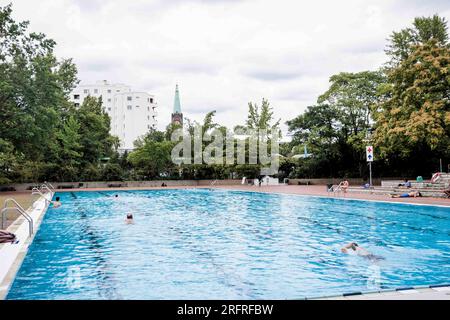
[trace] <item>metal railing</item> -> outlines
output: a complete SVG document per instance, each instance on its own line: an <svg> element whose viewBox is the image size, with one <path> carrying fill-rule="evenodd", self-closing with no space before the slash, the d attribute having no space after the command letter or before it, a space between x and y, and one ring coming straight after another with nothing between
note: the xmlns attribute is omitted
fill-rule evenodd
<svg viewBox="0 0 450 320"><path fill-rule="evenodd" d="M219 181L216 179L213 181L212 181L210 185L213 186Z"/></svg>
<svg viewBox="0 0 450 320"><path fill-rule="evenodd" d="M342 187L344 183L343 181L337 185L333 185L328 191L328 192L332 192L334 197L335 196L338 195L346 193L345 192L345 191Z"/></svg>
<svg viewBox="0 0 450 320"><path fill-rule="evenodd" d="M33 220L29 214L26 211L16 200L12 198L7 198L4 203L4 207L1 212L2 218L2 229L5 229L6 213L7 211L12 210L18 211L28 222L29 226L29 235L30 237L33 233ZM15 205L13 206L8 206L8 202L9 204L11 202Z"/></svg>
<svg viewBox="0 0 450 320"><path fill-rule="evenodd" d="M46 181L42 184L45 185L48 187L49 187L54 190L55 188L52 184Z"/></svg>
<svg viewBox="0 0 450 320"><path fill-rule="evenodd" d="M45 182L38 188L36 187L32 188L32 195L34 195L38 194L45 199L46 203L51 203L51 198L53 197L54 191L51 190L50 187L54 188L53 187L52 185L46 182ZM44 190L47 190L50 195L50 199L46 199L48 198L45 196Z"/></svg>

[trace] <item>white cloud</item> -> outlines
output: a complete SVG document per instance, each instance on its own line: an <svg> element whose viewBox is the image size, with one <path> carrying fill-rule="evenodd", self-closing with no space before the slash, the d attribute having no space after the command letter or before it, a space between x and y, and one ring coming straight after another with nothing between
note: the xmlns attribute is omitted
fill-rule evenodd
<svg viewBox="0 0 450 320"><path fill-rule="evenodd" d="M420 1L359 0L335 1L317 0L313 2L254 0L199 0L153 1L135 0L131 1L111 0L43 0L39 1L15 0L13 6L14 16L20 20L30 20L32 30L45 33L58 42L56 53L62 57L73 57L79 68L79 78L86 83L102 79L125 83L139 90L145 90L155 94L159 104L159 125L162 130L170 119L175 83L179 83L183 113L192 120L201 120L207 111L217 109L217 121L230 126L245 122L248 101L260 102L263 97L267 98L275 108L275 117L281 117L283 122L296 116L315 101L318 95L327 89L329 76L344 71L376 70L385 61L384 48L388 35L393 31L410 25L414 17L438 13L450 20L450 5L444 0ZM1 6L10 2L0 0Z"/></svg>

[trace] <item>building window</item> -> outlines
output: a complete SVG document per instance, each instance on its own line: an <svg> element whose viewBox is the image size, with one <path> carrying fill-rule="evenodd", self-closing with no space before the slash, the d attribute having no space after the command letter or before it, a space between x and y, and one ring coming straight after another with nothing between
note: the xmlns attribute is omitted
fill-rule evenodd
<svg viewBox="0 0 450 320"><path fill-rule="evenodd" d="M116 92L120 92L120 90L116 90Z"/></svg>
<svg viewBox="0 0 450 320"><path fill-rule="evenodd" d="M153 103L153 98L150 98L150 103Z"/></svg>
<svg viewBox="0 0 450 320"><path fill-rule="evenodd" d="M94 94L97 94L98 93L98 89L94 89Z"/></svg>
<svg viewBox="0 0 450 320"><path fill-rule="evenodd" d="M89 94L89 90L88 89L84 89L84 93L87 94Z"/></svg>
<svg viewBox="0 0 450 320"><path fill-rule="evenodd" d="M150 120L150 116L147 116L148 120Z"/></svg>
<svg viewBox="0 0 450 320"><path fill-rule="evenodd" d="M128 110L132 110L132 106L130 105L128 105L127 108Z"/></svg>
<svg viewBox="0 0 450 320"><path fill-rule="evenodd" d="M108 111L111 111L111 108L109 106Z"/></svg>
<svg viewBox="0 0 450 320"><path fill-rule="evenodd" d="M147 110L150 111L150 107L147 107Z"/></svg>
<svg viewBox="0 0 450 320"><path fill-rule="evenodd" d="M75 100L77 100L81 97L80 96L79 94L75 94L74 97Z"/></svg>
<svg viewBox="0 0 450 320"><path fill-rule="evenodd" d="M79 103L75 103L74 105L75 107L79 107L80 104Z"/></svg>
<svg viewBox="0 0 450 320"><path fill-rule="evenodd" d="M111 102L111 98L107 99L109 101L107 102Z"/></svg>
<svg viewBox="0 0 450 320"><path fill-rule="evenodd" d="M132 101L132 97L131 96L127 96L127 101Z"/></svg>
<svg viewBox="0 0 450 320"><path fill-rule="evenodd" d="M106 91L109 93L111 93L111 90L109 89Z"/></svg>
<svg viewBox="0 0 450 320"><path fill-rule="evenodd" d="M139 105L136 105L136 108L139 108Z"/></svg>

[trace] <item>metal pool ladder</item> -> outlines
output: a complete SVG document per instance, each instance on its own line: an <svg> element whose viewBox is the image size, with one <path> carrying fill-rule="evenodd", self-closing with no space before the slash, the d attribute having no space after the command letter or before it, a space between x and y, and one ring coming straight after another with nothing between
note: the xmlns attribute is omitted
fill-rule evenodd
<svg viewBox="0 0 450 320"><path fill-rule="evenodd" d="M13 210L17 211L28 221L29 227L29 234L30 238L33 233L33 220L29 214L26 211L16 200L12 198L7 198L4 203L4 207L1 212L2 216L2 229L5 229L5 216L7 211L9 210ZM9 203L12 202L14 206L8 206L8 202Z"/></svg>
<svg viewBox="0 0 450 320"><path fill-rule="evenodd" d="M53 192L50 188L51 187L52 189L53 187L51 184L44 183L38 188L36 187L32 188L32 195L38 194L45 199L46 202L51 203L51 198L53 197L54 191ZM46 198L44 193L43 192L44 189L46 189L50 195L50 200ZM49 186L50 185L50 187Z"/></svg>
<svg viewBox="0 0 450 320"><path fill-rule="evenodd" d="M328 192L332 192L335 197L343 194L343 190L342 188L343 182L341 182L337 185L333 185L329 190L328 188Z"/></svg>

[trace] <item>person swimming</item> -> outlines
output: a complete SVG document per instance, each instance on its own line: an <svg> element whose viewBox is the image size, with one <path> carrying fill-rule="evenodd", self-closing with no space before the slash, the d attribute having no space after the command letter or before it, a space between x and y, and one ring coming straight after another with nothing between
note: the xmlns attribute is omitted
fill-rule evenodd
<svg viewBox="0 0 450 320"><path fill-rule="evenodd" d="M128 213L126 217L125 222L128 224L133 224L134 222L133 215L130 213Z"/></svg>
<svg viewBox="0 0 450 320"><path fill-rule="evenodd" d="M359 256L365 258L369 260L374 261L384 260L385 258L381 256L375 255L373 254L361 247L355 242L352 242L341 248L341 252L344 253L348 254L350 253L354 253Z"/></svg>
<svg viewBox="0 0 450 320"><path fill-rule="evenodd" d="M61 206L62 204L60 201L60 197L56 197L55 200L56 201L51 201L52 205L53 203L53 208L57 208Z"/></svg>

